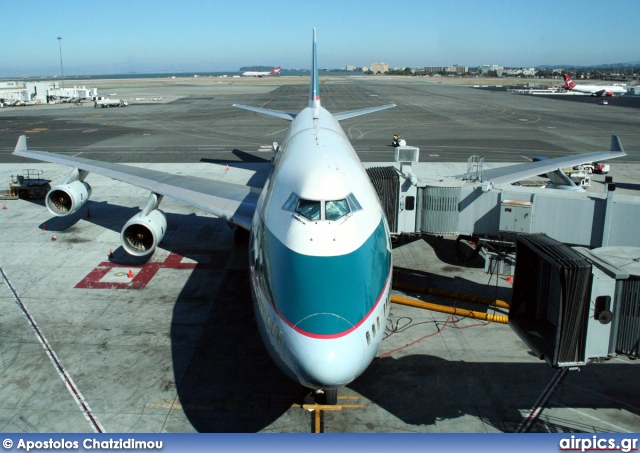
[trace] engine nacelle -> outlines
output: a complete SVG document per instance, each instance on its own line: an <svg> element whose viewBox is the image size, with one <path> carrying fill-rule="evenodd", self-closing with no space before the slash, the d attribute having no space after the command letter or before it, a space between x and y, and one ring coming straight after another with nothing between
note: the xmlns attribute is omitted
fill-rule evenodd
<svg viewBox="0 0 640 453"><path fill-rule="evenodd" d="M162 240L166 232L167 224L166 218L163 212L157 209L153 209L147 216L143 216L141 212L130 219L124 226L121 233L121 242L124 249L130 254L136 256L145 256L154 252L157 246Z"/></svg>
<svg viewBox="0 0 640 453"><path fill-rule="evenodd" d="M46 206L53 215L63 217L75 213L87 202L91 194L91 189L90 185L82 181L77 180L72 182L53 187L48 193L45 199Z"/></svg>

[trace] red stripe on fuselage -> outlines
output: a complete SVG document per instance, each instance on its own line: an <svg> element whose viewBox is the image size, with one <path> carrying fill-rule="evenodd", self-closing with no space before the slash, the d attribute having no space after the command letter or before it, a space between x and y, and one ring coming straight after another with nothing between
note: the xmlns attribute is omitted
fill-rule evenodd
<svg viewBox="0 0 640 453"><path fill-rule="evenodd" d="M322 339L326 340L339 338L347 335L354 331L364 323L365 319L367 319L376 308L380 302L387 288L389 287L391 274L391 269L390 269L384 286L375 303L366 315L352 328L337 334L316 334L305 331L296 327L289 320L282 316L268 296L259 282L257 284L263 297L269 304L273 310L283 322L298 333L311 338L318 339ZM251 268L252 280L254 279L255 273Z"/></svg>

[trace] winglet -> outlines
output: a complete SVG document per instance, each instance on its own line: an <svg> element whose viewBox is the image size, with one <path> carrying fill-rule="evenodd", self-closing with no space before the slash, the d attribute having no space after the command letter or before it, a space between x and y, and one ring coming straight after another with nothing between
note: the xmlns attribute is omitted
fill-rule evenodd
<svg viewBox="0 0 640 453"><path fill-rule="evenodd" d="M27 151L27 144L26 137L25 135L21 135L18 140L16 147L13 154L25 152Z"/></svg>
<svg viewBox="0 0 640 453"><path fill-rule="evenodd" d="M616 151L624 153L624 150L620 141L619 137L615 135L612 135L611 140L611 144L610 151Z"/></svg>
<svg viewBox="0 0 640 453"><path fill-rule="evenodd" d="M309 107L316 109L320 107L320 93L319 89L318 68L317 62L316 43L316 30L314 27L313 32L312 62L311 73L310 88L310 92Z"/></svg>

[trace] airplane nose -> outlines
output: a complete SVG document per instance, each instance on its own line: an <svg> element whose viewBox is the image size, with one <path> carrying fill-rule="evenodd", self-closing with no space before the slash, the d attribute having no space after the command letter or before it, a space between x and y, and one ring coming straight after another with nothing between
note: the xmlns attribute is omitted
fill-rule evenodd
<svg viewBox="0 0 640 453"><path fill-rule="evenodd" d="M339 386L347 384L352 381L361 374L364 368L365 352L364 344L358 333L352 330L353 326L349 325L350 332L337 337L330 336L324 337L318 336L314 338L298 333L296 335L298 339L299 345L304 352L299 354L296 368L300 379L314 387L333 386ZM336 322L336 315L326 314L316 314L311 317L324 317L323 322ZM347 322L342 317L339 322ZM313 321L321 321L319 318Z"/></svg>

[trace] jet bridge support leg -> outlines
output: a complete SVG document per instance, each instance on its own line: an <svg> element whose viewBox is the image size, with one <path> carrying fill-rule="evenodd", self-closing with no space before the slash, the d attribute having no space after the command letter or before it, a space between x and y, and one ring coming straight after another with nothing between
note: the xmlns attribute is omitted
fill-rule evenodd
<svg viewBox="0 0 640 453"><path fill-rule="evenodd" d="M566 375L569 369L564 367L559 369L542 393L525 419L521 424L516 431L518 433L527 433L539 418L550 397L552 396Z"/></svg>

